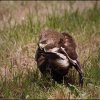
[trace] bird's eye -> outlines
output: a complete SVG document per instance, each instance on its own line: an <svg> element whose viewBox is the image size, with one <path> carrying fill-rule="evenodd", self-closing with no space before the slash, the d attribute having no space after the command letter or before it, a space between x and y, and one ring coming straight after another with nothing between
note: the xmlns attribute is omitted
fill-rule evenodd
<svg viewBox="0 0 100 100"><path fill-rule="evenodd" d="M46 40L41 41L42 44L45 44L46 42Z"/></svg>

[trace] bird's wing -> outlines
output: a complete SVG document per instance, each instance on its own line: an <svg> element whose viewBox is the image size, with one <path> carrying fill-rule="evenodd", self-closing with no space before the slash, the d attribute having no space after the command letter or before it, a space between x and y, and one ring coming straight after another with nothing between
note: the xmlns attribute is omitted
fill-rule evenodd
<svg viewBox="0 0 100 100"><path fill-rule="evenodd" d="M70 58L74 60L76 60L77 59L76 46L74 39L71 37L73 36L71 36L67 33L62 33L63 37L64 36L61 43L61 47L63 47L67 53Z"/></svg>

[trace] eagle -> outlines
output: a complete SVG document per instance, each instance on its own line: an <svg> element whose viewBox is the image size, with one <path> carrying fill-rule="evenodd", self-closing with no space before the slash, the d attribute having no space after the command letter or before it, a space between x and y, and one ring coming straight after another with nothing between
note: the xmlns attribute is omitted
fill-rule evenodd
<svg viewBox="0 0 100 100"><path fill-rule="evenodd" d="M35 59L37 63L37 65L42 74L45 75L49 70L53 80L57 81L58 83L62 82L64 76L68 74L69 69L73 67L78 71L79 75L79 83L82 87L83 83L83 73L82 68L79 61L77 60L78 56L76 52L76 45L75 41L71 35L68 34L70 33L62 32L62 33L55 31L57 30L51 29L44 29L46 30L41 30L39 34L39 40L37 44L38 46L36 50Z"/></svg>

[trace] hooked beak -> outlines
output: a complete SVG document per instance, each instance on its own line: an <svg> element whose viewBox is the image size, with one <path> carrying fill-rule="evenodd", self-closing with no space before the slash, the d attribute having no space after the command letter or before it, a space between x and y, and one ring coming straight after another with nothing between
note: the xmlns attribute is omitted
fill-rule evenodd
<svg viewBox="0 0 100 100"><path fill-rule="evenodd" d="M45 51L46 52L45 48L46 44L39 43L38 45L40 49Z"/></svg>

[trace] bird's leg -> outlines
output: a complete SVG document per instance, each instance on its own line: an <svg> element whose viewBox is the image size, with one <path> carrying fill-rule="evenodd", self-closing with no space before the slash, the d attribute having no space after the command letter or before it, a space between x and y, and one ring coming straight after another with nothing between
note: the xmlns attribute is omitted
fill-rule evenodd
<svg viewBox="0 0 100 100"><path fill-rule="evenodd" d="M78 71L79 75L79 82L82 88L83 84L83 72L81 67L79 61L76 60L76 65L74 65L75 69Z"/></svg>
<svg viewBox="0 0 100 100"><path fill-rule="evenodd" d="M61 49L66 55L66 56L73 65L78 72L79 74L79 82L82 87L83 85L83 72L81 67L79 61L71 59L63 47L61 47Z"/></svg>

